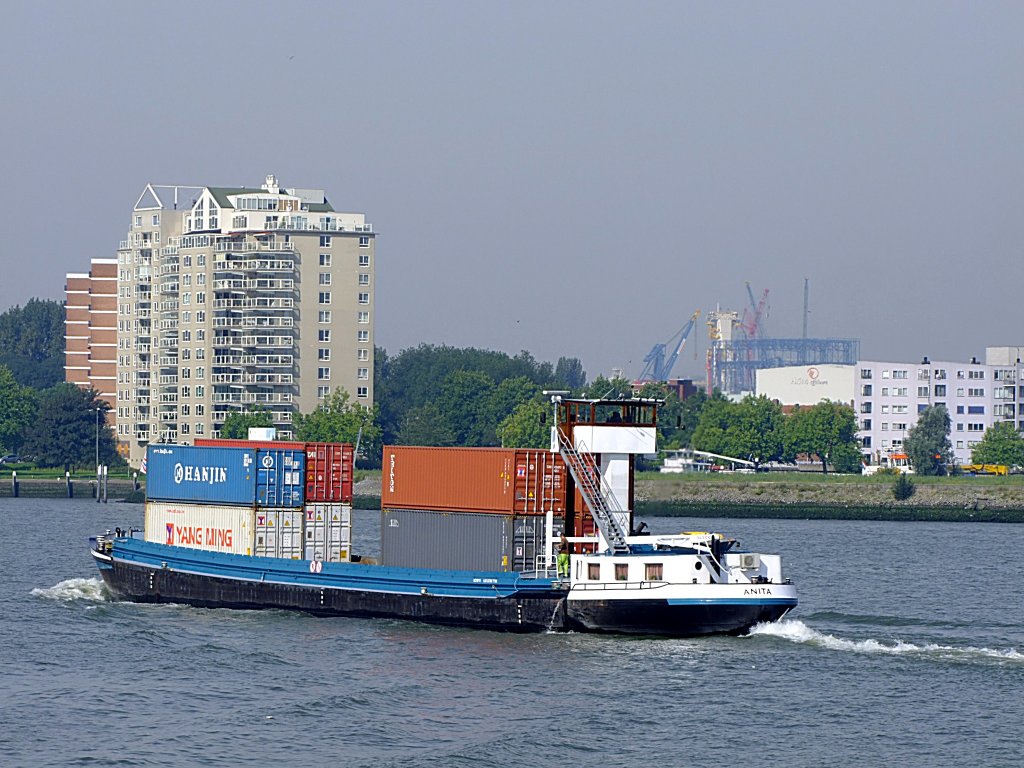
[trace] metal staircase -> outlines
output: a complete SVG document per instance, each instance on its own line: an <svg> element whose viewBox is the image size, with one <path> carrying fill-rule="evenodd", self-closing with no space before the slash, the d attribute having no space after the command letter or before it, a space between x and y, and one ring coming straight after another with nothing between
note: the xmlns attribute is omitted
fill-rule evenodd
<svg viewBox="0 0 1024 768"><path fill-rule="evenodd" d="M615 553L628 553L630 549L620 522L615 516L602 491L600 472L590 453L578 451L569 441L560 428L556 427L555 431L558 437L559 451L584 500L589 508L600 532Z"/></svg>

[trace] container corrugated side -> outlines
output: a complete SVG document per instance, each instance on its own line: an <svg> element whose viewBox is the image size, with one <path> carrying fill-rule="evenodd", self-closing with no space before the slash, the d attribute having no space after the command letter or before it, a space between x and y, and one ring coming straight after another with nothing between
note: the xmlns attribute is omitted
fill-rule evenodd
<svg viewBox="0 0 1024 768"><path fill-rule="evenodd" d="M381 559L383 564L390 566L467 570L512 571L513 547L513 517L507 515L384 508L382 512L381 531Z"/></svg>
<svg viewBox="0 0 1024 768"><path fill-rule="evenodd" d="M271 508L297 508L303 506L305 489L305 451L300 447L293 447L289 449L256 449L257 472L256 497L256 506Z"/></svg>
<svg viewBox="0 0 1024 768"><path fill-rule="evenodd" d="M154 500L222 504L253 505L255 500L256 482L255 449L158 444L150 444L147 453L147 498Z"/></svg>
<svg viewBox="0 0 1024 768"><path fill-rule="evenodd" d="M301 509L258 509L255 514L255 536L254 555L274 557L289 559L303 559L304 514Z"/></svg>
<svg viewBox="0 0 1024 768"><path fill-rule="evenodd" d="M196 437L193 442L194 446L207 447L224 447L258 449L275 449L292 450L301 448L305 445L301 442L274 440L257 440L214 438L204 438Z"/></svg>
<svg viewBox="0 0 1024 768"><path fill-rule="evenodd" d="M332 503L306 504L304 529L305 535L305 559L314 560L325 560L329 562L348 562L351 557L352 527L352 509L350 504Z"/></svg>
<svg viewBox="0 0 1024 768"><path fill-rule="evenodd" d="M558 456L547 451L519 449L485 448L448 448L409 446L386 446L383 455L382 488L382 506L394 509L425 509L506 514L543 514L551 509L557 514L565 511L566 477L564 464Z"/></svg>
<svg viewBox="0 0 1024 768"><path fill-rule="evenodd" d="M254 509L237 506L200 504L185 504L174 502L148 501L145 508L144 536L146 541L175 546L218 552L248 555L253 555Z"/></svg>
<svg viewBox="0 0 1024 768"><path fill-rule="evenodd" d="M348 503L352 501L353 489L353 448L352 444L332 443L306 443L305 447L306 453L306 503L335 502Z"/></svg>

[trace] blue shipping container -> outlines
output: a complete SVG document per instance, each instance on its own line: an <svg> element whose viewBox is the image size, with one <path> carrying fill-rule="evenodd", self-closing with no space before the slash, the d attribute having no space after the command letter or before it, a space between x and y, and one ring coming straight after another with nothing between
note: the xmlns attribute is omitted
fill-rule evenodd
<svg viewBox="0 0 1024 768"><path fill-rule="evenodd" d="M253 506L256 499L256 449L157 444L150 444L147 453L147 498L154 500Z"/></svg>
<svg viewBox="0 0 1024 768"><path fill-rule="evenodd" d="M305 489L305 447L300 445L295 449L257 449L256 454L257 472L256 501L258 506L274 508L295 508L303 506Z"/></svg>

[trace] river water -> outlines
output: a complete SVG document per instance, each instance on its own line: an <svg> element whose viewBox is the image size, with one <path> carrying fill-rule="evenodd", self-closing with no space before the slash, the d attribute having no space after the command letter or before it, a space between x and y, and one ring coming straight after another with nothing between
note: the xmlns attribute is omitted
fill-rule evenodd
<svg viewBox="0 0 1024 768"><path fill-rule="evenodd" d="M547 634L525 636L432 627L397 621L316 618L290 613L213 610L110 602L87 552L87 535L118 525L142 525L142 506L62 500L1 499L0 512L0 766L512 766L824 766L1024 766L1024 619L1020 555L1024 526L981 524L646 518L653 531L716 530L736 537L753 550L782 552L788 575L799 585L801 605L789 618L744 637L682 640ZM356 550L372 555L378 546L377 512L356 513Z"/></svg>

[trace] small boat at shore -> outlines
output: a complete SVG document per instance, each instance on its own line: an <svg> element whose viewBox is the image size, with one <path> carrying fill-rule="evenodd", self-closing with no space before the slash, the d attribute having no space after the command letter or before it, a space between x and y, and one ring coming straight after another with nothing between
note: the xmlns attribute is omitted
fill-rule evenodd
<svg viewBox="0 0 1024 768"><path fill-rule="evenodd" d="M780 555L746 551L721 534L705 532L639 536L633 521L634 457L654 452L658 401L638 398L578 399L552 394L555 416L550 450L384 448L380 563L358 556L358 538L351 529L351 450L330 444L206 441L217 445L150 446L145 530L101 534L90 539L90 552L110 592L121 600L221 608L297 610L320 616L405 619L436 624L518 632L567 631L676 636L743 633L758 623L777 621L797 605L796 587L784 576Z"/></svg>

